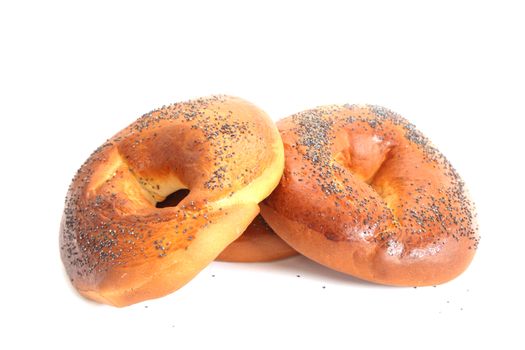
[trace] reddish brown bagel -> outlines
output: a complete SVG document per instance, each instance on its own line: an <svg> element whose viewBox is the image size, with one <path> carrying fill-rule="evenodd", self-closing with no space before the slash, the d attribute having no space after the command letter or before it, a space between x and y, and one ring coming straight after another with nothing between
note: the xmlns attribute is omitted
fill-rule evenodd
<svg viewBox="0 0 525 350"><path fill-rule="evenodd" d="M232 262L261 262L272 261L289 257L298 254L297 252L276 235L260 215L258 215L241 236L233 242L218 256L217 260Z"/></svg>
<svg viewBox="0 0 525 350"><path fill-rule="evenodd" d="M285 170L279 186L261 205L261 214L276 233L295 249L306 256L333 269L370 281L389 285L416 286L440 284L457 276L466 269L472 259L479 240L472 204L467 196L463 182L447 160L414 126L398 115L382 107L345 105L321 107L294 115L278 122L285 149Z"/></svg>
<svg viewBox="0 0 525 350"><path fill-rule="evenodd" d="M284 163L282 143L276 127L265 113L250 103L234 97L216 96L161 108L145 115L110 139L92 154L75 176L68 192L60 233L61 256L67 272L73 284L82 295L94 300L118 306L122 306L165 295L184 285L242 233L259 212L258 203L268 195L279 182ZM163 201L169 194L181 189L190 189L189 194L174 207L157 208L156 204Z"/></svg>

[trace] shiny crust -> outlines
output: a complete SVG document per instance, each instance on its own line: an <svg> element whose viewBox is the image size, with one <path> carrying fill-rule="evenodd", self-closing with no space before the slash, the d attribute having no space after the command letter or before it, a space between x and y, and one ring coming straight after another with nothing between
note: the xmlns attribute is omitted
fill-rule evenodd
<svg viewBox="0 0 525 350"><path fill-rule="evenodd" d="M278 122L285 149L285 171L279 186L261 205L261 214L276 233L295 249L306 256L333 269L370 281L390 285L415 286L439 284L454 278L466 269L473 257L479 240L473 207L459 175L443 155L414 126L398 115L382 107L346 105L323 107L299 113Z"/></svg>
<svg viewBox="0 0 525 350"><path fill-rule="evenodd" d="M143 116L98 148L78 171L69 189L60 231L61 257L71 281L80 293L91 299L118 306L122 306L165 295L179 288L186 283L242 233L259 212L257 203L267 196L278 183L284 164L282 144L278 131L268 116L254 105L235 97L214 96L160 108ZM176 207L156 208L156 203L179 189L189 189L190 193Z"/></svg>
<svg viewBox="0 0 525 350"><path fill-rule="evenodd" d="M233 242L218 256L217 260L231 262L265 262L278 260L299 254L281 239L275 233L259 214L241 236Z"/></svg>

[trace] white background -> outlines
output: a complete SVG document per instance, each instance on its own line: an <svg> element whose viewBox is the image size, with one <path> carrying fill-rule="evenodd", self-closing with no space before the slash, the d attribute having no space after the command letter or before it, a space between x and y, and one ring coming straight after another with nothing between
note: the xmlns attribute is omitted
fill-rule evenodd
<svg viewBox="0 0 525 350"><path fill-rule="evenodd" d="M321 2L191 2L184 4L148 2L141 5L131 3L51 1L16 1L0 3L0 50L1 250L0 349L38 347L89 349L104 348L243 349L315 348L336 349L396 348L433 349L495 347L506 349L524 349L523 251L524 241L523 141L525 84L524 55L525 12L515 3L500 1L488 2L436 1L434 5L411 2L365 1L360 4ZM314 106L336 103L371 103L387 106L408 118L433 140L463 176L478 207L482 241L472 265L463 275L446 285L424 288L391 288L364 283L299 258L266 264L212 264L181 290L166 297L121 309L100 305L81 299L69 285L59 258L58 229L67 187L77 168L98 145L139 116L161 105L215 93L233 94L254 102L276 119Z"/></svg>

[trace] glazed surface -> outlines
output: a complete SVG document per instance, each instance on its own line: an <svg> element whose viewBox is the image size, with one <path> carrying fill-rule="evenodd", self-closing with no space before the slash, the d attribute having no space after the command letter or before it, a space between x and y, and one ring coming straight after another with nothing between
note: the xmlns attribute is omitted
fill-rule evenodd
<svg viewBox="0 0 525 350"><path fill-rule="evenodd" d="M331 268L374 282L398 285L424 285L442 283L458 275L467 267L473 256L479 240L473 207L460 177L450 163L413 124L390 110L377 106L344 105L322 107L293 115L278 122L285 149L285 170L279 186L262 205L262 215L279 236L301 253Z"/></svg>

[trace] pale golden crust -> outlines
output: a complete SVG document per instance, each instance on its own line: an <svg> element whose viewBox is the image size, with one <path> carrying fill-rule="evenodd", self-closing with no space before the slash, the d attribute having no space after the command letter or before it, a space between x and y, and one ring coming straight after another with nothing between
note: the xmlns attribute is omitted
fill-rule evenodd
<svg viewBox="0 0 525 350"><path fill-rule="evenodd" d="M109 140L94 153L79 170L70 187L66 202L60 237L61 256L72 282L81 293L93 299L120 306L164 295L182 286L243 232L259 211L257 203L267 196L277 184L282 172L283 160L282 142L275 126L265 113L246 101L229 96L215 96L165 107L147 114ZM191 191L176 207L156 208L155 204L182 187Z"/></svg>
<svg viewBox="0 0 525 350"><path fill-rule="evenodd" d="M281 239L275 233L267 224L259 214L248 227L244 233L227 247L216 259L220 261L235 262L263 262L272 261L285 258L299 254Z"/></svg>
<svg viewBox="0 0 525 350"><path fill-rule="evenodd" d="M472 258L479 239L472 206L466 194L463 183L454 169L441 153L412 125L395 113L377 106L328 106L300 113L280 121L278 125L285 148L285 170L279 186L261 205L261 214L278 235L299 252L323 264L343 272L374 282L396 285L425 285L441 283L454 278L467 267Z"/></svg>

